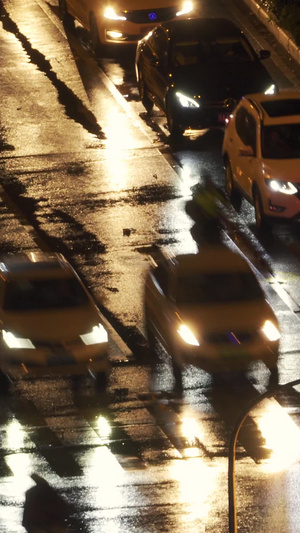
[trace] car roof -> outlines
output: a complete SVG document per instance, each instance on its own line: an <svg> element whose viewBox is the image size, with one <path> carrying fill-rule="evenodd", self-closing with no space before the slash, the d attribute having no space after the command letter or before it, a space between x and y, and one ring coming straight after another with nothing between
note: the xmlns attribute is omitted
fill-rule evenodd
<svg viewBox="0 0 300 533"><path fill-rule="evenodd" d="M243 34L242 30L235 25L230 19L224 18L189 18L191 19L186 19L167 21L160 24L168 33L170 38L177 41L181 40L202 39L210 39L230 37L238 37Z"/></svg>
<svg viewBox="0 0 300 533"><path fill-rule="evenodd" d="M71 266L62 254L47 252L35 252L16 253L16 254L0 256L0 278L4 279L7 281L17 279L43 278L50 275L54 277L61 277L71 273L73 274L73 270Z"/></svg>
<svg viewBox="0 0 300 533"><path fill-rule="evenodd" d="M278 93L271 95L260 93L249 94L242 98L243 99L248 101L250 105L256 109L259 114L261 119L265 125L280 124L295 122L300 122L300 91L294 90L283 90Z"/></svg>
<svg viewBox="0 0 300 533"><path fill-rule="evenodd" d="M174 257L169 257L174 266L178 275L185 275L203 272L215 273L236 272L253 272L247 260L242 255L231 250L231 249L224 245L225 246L205 246L200 249L198 253L184 254L175 255Z"/></svg>

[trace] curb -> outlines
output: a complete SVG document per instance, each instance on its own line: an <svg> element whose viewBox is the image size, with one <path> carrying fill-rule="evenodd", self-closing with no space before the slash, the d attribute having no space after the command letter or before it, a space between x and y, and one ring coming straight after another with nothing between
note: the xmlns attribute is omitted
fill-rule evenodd
<svg viewBox="0 0 300 533"><path fill-rule="evenodd" d="M266 11L263 7L253 0L243 0L253 12L274 36L277 40L286 50L293 58L300 65L300 48L297 47L290 34L278 26L275 21L275 16L270 12Z"/></svg>

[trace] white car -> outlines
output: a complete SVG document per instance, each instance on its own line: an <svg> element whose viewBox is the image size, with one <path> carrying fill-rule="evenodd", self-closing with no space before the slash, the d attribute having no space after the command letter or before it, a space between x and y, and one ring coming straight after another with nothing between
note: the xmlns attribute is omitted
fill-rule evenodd
<svg viewBox="0 0 300 533"><path fill-rule="evenodd" d="M181 371L185 364L191 364L213 373L221 371L246 370L252 361L262 360L271 371L271 376L278 378L277 367L280 333L277 319L252 268L244 257L225 246L208 245L201 248L198 254L175 255L161 250L146 275L144 304L145 308L145 327L150 347L154 353L157 340L171 357L176 381L181 379Z"/></svg>
<svg viewBox="0 0 300 533"><path fill-rule="evenodd" d="M92 297L71 265L61 254L37 252L30 252L25 254L18 254L0 258L0 369L2 382L8 377L15 379L25 376L39 376L53 374L93 374L99 385L105 382L110 365L108 357L109 339L101 314Z"/></svg>
<svg viewBox="0 0 300 533"><path fill-rule="evenodd" d="M222 149L223 160L226 171L226 189L229 197L238 208L241 198L245 197L254 205L257 229L263 229L271 222L277 219L283 221L299 219L300 215L300 91L285 90L273 95L259 94L249 94L243 97L233 112L225 131Z"/></svg>
<svg viewBox="0 0 300 533"><path fill-rule="evenodd" d="M135 44L158 24L164 21L187 17L191 15L193 11L193 2L190 0L142 0L106 0L102 1L96 0L59 0L60 11L64 22L69 25L74 23L74 19L81 23L90 33L91 42L93 50L97 53L101 53L101 49L104 45L115 44L120 45Z"/></svg>

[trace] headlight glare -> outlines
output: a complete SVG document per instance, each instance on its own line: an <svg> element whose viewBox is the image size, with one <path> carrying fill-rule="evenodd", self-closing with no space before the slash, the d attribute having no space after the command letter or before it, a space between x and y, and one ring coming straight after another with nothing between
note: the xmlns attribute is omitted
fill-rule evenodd
<svg viewBox="0 0 300 533"><path fill-rule="evenodd" d="M106 330L101 323L96 326L94 326L90 332L86 334L80 335L81 340L85 343L83 344L89 345L105 343L108 341L108 335Z"/></svg>
<svg viewBox="0 0 300 533"><path fill-rule="evenodd" d="M288 182L280 180L274 179L266 179L265 182L266 184L272 191L277 192L288 195L293 195L297 193L297 189L293 184L293 183L288 181Z"/></svg>
<svg viewBox="0 0 300 533"><path fill-rule="evenodd" d="M106 7L104 11L104 17L113 20L126 20L126 17L123 15L116 13L116 12L113 7Z"/></svg>
<svg viewBox="0 0 300 533"><path fill-rule="evenodd" d="M180 92L176 92L176 96L178 99L182 107L189 108L199 108L200 106L198 102L194 99L187 96Z"/></svg>
<svg viewBox="0 0 300 533"><path fill-rule="evenodd" d="M271 341L276 341L280 339L280 333L275 325L272 321L268 320L266 320L262 328L262 331L266 338Z"/></svg>
<svg viewBox="0 0 300 533"><path fill-rule="evenodd" d="M183 2L181 10L176 13L176 16L179 16L184 15L191 12L193 9L193 2L189 0L187 0Z"/></svg>
<svg viewBox="0 0 300 533"><path fill-rule="evenodd" d="M275 85L273 84L269 86L264 92L264 94L275 94Z"/></svg>
<svg viewBox="0 0 300 533"><path fill-rule="evenodd" d="M177 330L177 331L181 338L185 343L191 345L198 346L200 345L198 341L190 329L185 324L181 324Z"/></svg>
<svg viewBox="0 0 300 533"><path fill-rule="evenodd" d="M9 348L28 349L35 349L35 347L31 341L30 339L17 337L12 332L4 330L2 330L2 336L4 341Z"/></svg>

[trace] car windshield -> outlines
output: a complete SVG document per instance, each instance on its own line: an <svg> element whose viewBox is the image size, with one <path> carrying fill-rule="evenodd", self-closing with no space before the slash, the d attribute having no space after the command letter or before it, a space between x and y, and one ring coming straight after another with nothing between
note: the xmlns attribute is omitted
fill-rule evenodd
<svg viewBox="0 0 300 533"><path fill-rule="evenodd" d="M243 63L253 61L255 57L247 43L244 39L224 39L211 41L199 40L175 42L173 46L172 59L172 65L177 66L200 65L203 63L207 64L212 63Z"/></svg>
<svg viewBox="0 0 300 533"><path fill-rule="evenodd" d="M263 297L263 292L254 275L248 272L230 272L226 273L212 273L196 274L179 278L177 300L178 304L199 304L222 303L247 301Z"/></svg>
<svg viewBox="0 0 300 533"><path fill-rule="evenodd" d="M7 284L4 299L4 310L11 311L23 311L72 308L87 304L89 300L87 295L80 284L77 279L71 278L64 278L62 279L23 280L11 282Z"/></svg>
<svg viewBox="0 0 300 533"><path fill-rule="evenodd" d="M270 126L263 126L261 134L261 145L262 157L266 159L285 159L300 158L300 123L292 123L294 124L289 124Z"/></svg>

